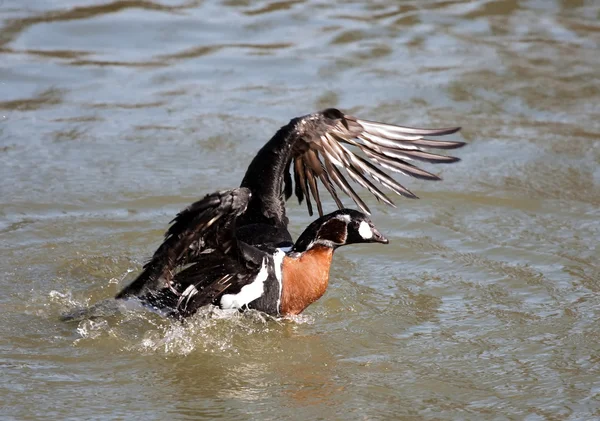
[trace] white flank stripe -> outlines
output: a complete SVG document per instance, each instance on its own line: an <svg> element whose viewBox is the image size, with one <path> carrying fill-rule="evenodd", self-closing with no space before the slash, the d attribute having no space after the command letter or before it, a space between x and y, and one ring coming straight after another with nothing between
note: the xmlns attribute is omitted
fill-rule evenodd
<svg viewBox="0 0 600 421"><path fill-rule="evenodd" d="M285 248L279 248L276 252L273 257L274 265L275 275L278 281L279 287L279 293L277 303L277 312L280 313L280 308L282 293L282 268L283 260L286 254Z"/></svg>
<svg viewBox="0 0 600 421"><path fill-rule="evenodd" d="M244 306L246 306L251 302L261 297L264 291L264 283L268 277L268 271L267 258L265 257L262 262L262 266L259 272L253 282L241 288L240 292L236 294L227 294L222 296L220 302L222 309L240 309Z"/></svg>

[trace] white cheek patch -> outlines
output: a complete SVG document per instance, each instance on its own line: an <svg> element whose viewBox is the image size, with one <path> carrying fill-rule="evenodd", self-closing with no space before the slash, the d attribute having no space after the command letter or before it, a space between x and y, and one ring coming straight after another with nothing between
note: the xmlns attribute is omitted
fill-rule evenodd
<svg viewBox="0 0 600 421"><path fill-rule="evenodd" d="M367 240L372 238L373 234L372 230L367 222L363 221L361 221L358 231L360 236L364 239Z"/></svg>

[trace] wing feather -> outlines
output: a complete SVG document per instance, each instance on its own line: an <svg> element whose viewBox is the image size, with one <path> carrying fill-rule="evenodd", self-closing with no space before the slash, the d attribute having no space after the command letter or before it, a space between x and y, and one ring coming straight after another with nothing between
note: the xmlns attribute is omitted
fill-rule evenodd
<svg viewBox="0 0 600 421"><path fill-rule="evenodd" d="M341 201L338 196L334 186L328 174L324 171L319 177L322 183L328 191L336 203L338 209L343 209L344 207L343 203Z"/></svg>
<svg viewBox="0 0 600 421"><path fill-rule="evenodd" d="M177 215L165 235L165 239L159 247L138 277L118 294L115 298L123 298L134 295L138 295L143 291L147 290L151 291L166 287L170 287L176 270L190 263L204 250L217 249L226 255L236 252L234 235L235 219L246 210L251 195L249 190L245 188L239 188L210 194L186 208Z"/></svg>
<svg viewBox="0 0 600 421"><path fill-rule="evenodd" d="M306 179L310 188L310 191L315 200L319 214L319 216L323 214L322 204L321 202L319 193L315 176L314 177L312 169L305 168ZM307 197L308 199L308 194Z"/></svg>
<svg viewBox="0 0 600 421"><path fill-rule="evenodd" d="M343 206L334 187L339 188L354 201L359 208L368 213L368 207L341 172L343 168L350 179L390 206L395 205L374 183L378 183L397 194L410 198L418 198L413 193L386 173L382 169L416 178L427 180L440 180L439 176L418 167L408 161L442 164L458 162L460 158L434 153L427 149L448 150L462 147L466 143L458 141L443 141L424 138L449 135L459 131L460 127L430 129L401 126L360 119L347 115L336 109L329 109L292 120L296 136L302 145L296 149L300 152L294 156L294 177L296 185L295 191L300 203L306 197L308 212L312 215L312 197L316 203L319 215L323 216L323 207L316 182L318 178L340 208Z"/></svg>
<svg viewBox="0 0 600 421"><path fill-rule="evenodd" d="M329 174L334 181L347 195L351 197L360 209L365 213L370 214L370 211L368 207L361 198L357 194L352 187L336 167L331 164L328 160L325 160L325 166Z"/></svg>

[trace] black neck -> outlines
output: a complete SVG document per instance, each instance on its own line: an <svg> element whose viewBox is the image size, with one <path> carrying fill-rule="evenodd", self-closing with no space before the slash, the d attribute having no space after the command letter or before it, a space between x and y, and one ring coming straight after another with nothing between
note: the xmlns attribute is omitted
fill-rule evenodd
<svg viewBox="0 0 600 421"><path fill-rule="evenodd" d="M291 131L292 123L282 127L259 151L251 163L242 181L241 186L249 188L253 194L246 212L238 221L238 226L254 223L265 223L286 227L288 222L285 212L285 199L283 195L283 185L286 167L292 156L293 139Z"/></svg>
<svg viewBox="0 0 600 421"><path fill-rule="evenodd" d="M324 221L330 218L330 215L326 215L310 223L296 241L293 247L293 251L301 253L307 251L309 245L314 242L317 238L317 234Z"/></svg>

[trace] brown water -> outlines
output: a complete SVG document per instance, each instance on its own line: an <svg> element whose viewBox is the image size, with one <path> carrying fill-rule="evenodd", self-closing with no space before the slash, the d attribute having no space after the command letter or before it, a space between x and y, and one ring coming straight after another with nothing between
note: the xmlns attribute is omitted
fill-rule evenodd
<svg viewBox="0 0 600 421"><path fill-rule="evenodd" d="M3 419L67 419L454 420L600 420L600 86L600 3L594 0L513 0L336 2L326 1L199 1L0 0L0 287L0 402ZM178 210L210 191L237 186L254 152L289 118L333 105L365 118L419 126L463 125L460 137L471 144L460 151L461 164L436 168L446 180L440 183L407 181L421 201L399 200L397 210L372 204L374 221L391 240L390 246L352 246L337 252L329 292L297 320L272 321L253 313L238 317L208 310L183 326L138 309L71 323L60 322L60 313L107 299L132 278L160 241L167 223ZM289 205L295 234L310 222L303 207Z"/></svg>

